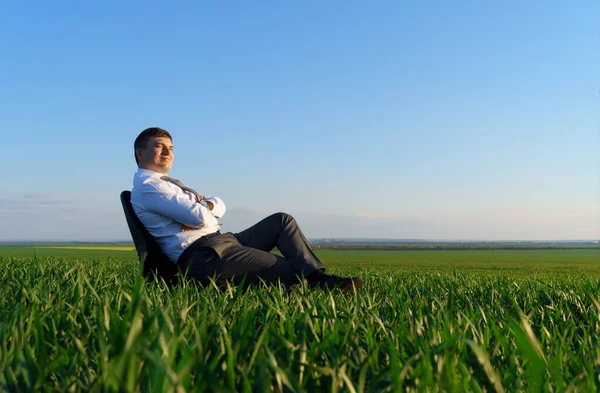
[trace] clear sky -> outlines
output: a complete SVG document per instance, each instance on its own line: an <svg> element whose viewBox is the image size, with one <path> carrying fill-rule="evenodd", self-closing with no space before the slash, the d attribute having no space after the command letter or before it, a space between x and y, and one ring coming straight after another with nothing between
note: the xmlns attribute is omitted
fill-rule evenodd
<svg viewBox="0 0 600 393"><path fill-rule="evenodd" d="M564 1L443 1L388 1L118 2L6 2L0 13L0 108L3 167L0 185L0 240L101 240L130 238L119 201L119 192L131 188L134 171L133 140L145 127L163 127L174 135L175 161L170 174L204 194L220 196L228 206L223 229L238 232L271 212L284 211L294 214L308 237L341 237L508 240L600 239L600 7L596 0Z"/></svg>

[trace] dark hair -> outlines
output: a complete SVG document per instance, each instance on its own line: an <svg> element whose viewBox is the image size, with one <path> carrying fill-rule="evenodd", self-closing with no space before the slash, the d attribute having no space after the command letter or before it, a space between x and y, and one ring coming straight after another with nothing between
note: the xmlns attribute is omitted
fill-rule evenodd
<svg viewBox="0 0 600 393"><path fill-rule="evenodd" d="M171 135L165 130L161 128L156 127L152 127L146 129L139 134L134 143L134 157L138 165L139 161L135 151L137 149L145 149L150 138L157 137L167 137L172 141Z"/></svg>

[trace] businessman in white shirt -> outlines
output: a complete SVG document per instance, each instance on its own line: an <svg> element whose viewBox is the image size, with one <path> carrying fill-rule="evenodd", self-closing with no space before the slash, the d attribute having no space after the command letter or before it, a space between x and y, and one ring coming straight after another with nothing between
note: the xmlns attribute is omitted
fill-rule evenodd
<svg viewBox="0 0 600 393"><path fill-rule="evenodd" d="M143 131L135 140L134 151L138 169L134 177L131 201L135 213L169 259L179 267L187 276L200 280L211 278L231 280L238 285L243 279L246 284L255 284L261 281L289 284L297 283L305 277L309 286L334 289L339 288L345 293L352 292L362 286L364 280L360 277L347 278L326 274L324 266L312 251L305 237L293 217L285 213L276 213L264 219L253 226L239 233L220 233L220 225L217 219L226 213L225 203L218 197L201 195L177 180L167 176L174 160L172 138L166 130L154 127ZM270 253L276 246L283 256Z"/></svg>

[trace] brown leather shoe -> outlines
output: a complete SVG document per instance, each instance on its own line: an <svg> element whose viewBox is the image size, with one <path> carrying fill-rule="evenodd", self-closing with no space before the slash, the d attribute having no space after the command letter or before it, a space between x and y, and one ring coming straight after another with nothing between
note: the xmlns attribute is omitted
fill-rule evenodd
<svg viewBox="0 0 600 393"><path fill-rule="evenodd" d="M361 276L357 276L350 278L346 278L343 285L341 289L344 294L357 292L356 291L364 284L364 280Z"/></svg>

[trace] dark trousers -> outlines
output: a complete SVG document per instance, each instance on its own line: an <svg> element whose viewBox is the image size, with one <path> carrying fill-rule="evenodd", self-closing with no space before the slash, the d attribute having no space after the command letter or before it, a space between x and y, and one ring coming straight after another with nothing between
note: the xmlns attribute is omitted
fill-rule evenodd
<svg viewBox="0 0 600 393"><path fill-rule="evenodd" d="M237 285L245 278L245 284L255 284L261 281L272 282L280 281L284 284L293 284L299 282L299 277L305 277L316 270L324 270L324 266L318 259L311 249L306 238L292 216L285 213L276 213L264 219L253 226L237 234L227 233L216 236L206 241L195 242L187 248L178 263L181 269L190 277L201 280L212 278L231 280ZM283 257L270 253L275 247L280 251Z"/></svg>

